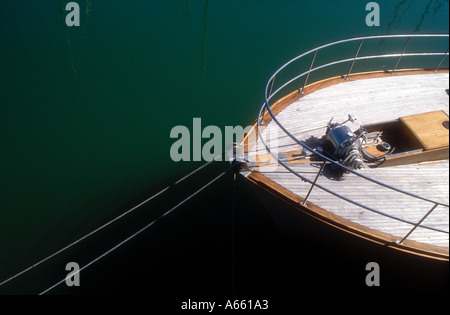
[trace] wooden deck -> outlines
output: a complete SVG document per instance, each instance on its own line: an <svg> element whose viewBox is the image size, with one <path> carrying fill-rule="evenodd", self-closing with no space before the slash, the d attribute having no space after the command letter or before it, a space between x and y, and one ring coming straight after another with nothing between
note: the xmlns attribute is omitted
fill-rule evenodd
<svg viewBox="0 0 450 315"><path fill-rule="evenodd" d="M449 98L448 94L449 76L447 71L438 73L427 73L411 75L407 71L400 75L385 75L381 74L361 76L356 75L349 81L334 79L306 92L304 96L294 97L294 102L286 102L276 110L278 121L297 138L304 141L313 141L325 134L327 124L332 118L337 122L344 122L350 114L358 120L347 125L354 131L362 125L391 121L403 117L437 111L442 111L448 115L449 111ZM356 202L411 222L417 222L432 208L433 204L411 197L367 181L353 174L345 174L337 178L326 170L318 179L318 184ZM447 160L430 163L418 163L378 168L368 168L359 172L369 177L395 187L445 204L449 204L449 165ZM315 187L308 199L308 205L321 208L344 220L380 233L390 235L400 239L410 231L413 226L367 210L341 199ZM276 184L283 196L283 190L302 198L306 196L311 185L301 180L281 166L269 163L257 165L250 177L258 173L263 175L266 181ZM261 135L273 152L292 158L292 152L302 152L303 148L280 130L274 122L268 121ZM443 249L448 258L449 234L418 227L408 238L409 240ZM449 230L449 208L444 206L438 206L422 224L436 229ZM292 162L289 167L313 181L319 169L319 163L313 163L307 160ZM249 160L271 161L259 138L255 145L249 147ZM434 137L428 133L425 137ZM414 123L420 125L420 121Z"/></svg>

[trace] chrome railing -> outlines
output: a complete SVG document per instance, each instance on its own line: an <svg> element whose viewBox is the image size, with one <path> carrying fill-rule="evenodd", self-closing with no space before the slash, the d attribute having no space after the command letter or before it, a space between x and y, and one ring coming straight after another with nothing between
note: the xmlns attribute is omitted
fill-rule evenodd
<svg viewBox="0 0 450 315"><path fill-rule="evenodd" d="M348 80L357 61L386 58L396 58L396 61L390 73L395 74L403 58L423 56L442 56L438 64L432 69L437 72L446 58L449 54L448 45L446 52L417 52L407 53L408 46L413 39L420 38L448 38L449 34L443 34L421 35L416 34L412 35L392 35L361 37L338 41L318 47L302 54L292 59L276 71L271 77L266 85L265 94L265 102L258 113L257 126L259 138L266 149L280 165L290 172L311 185L302 203L306 206L307 201L313 189L316 187L336 197L367 210L413 226L412 229L397 243L401 244L419 227L447 234L450 232L448 231L428 226L421 224L438 206L449 207L449 205L444 203L420 196L373 179L343 165L325 156L291 134L277 119L270 108L270 102L273 97L288 86L294 83L301 87L298 92L304 94L311 74L318 70L327 68L335 65L347 63L351 64L346 74L339 73L336 75L341 75ZM375 184L408 196L432 204L431 208L417 223L397 217L350 199L327 188L317 183L326 163L330 163L346 171L362 178ZM267 110L272 119L284 133L297 143L324 161L313 181L305 177L294 170L283 161L279 159L278 155L273 153L264 140L261 133L261 124L264 124L263 118L265 114ZM372 55L360 56L361 49L366 42L375 40L398 39L406 39L406 41L400 53L395 53L379 55ZM314 66L315 62L320 51L326 48L341 45L350 42L359 42L358 47L355 54L350 58L336 60L319 66ZM308 70L288 80L274 91L273 91L275 79L282 71L295 62L311 54L313 54ZM298 83L299 79L306 77L302 85ZM372 72L380 69L371 69ZM330 78L334 75L327 74Z"/></svg>

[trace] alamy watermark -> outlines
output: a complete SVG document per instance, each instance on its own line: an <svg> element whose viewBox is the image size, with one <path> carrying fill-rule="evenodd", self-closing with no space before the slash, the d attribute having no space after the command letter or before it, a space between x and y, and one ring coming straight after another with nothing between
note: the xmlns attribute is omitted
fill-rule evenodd
<svg viewBox="0 0 450 315"><path fill-rule="evenodd" d="M380 285L380 267L378 263L374 262L369 262L366 266L366 271L370 271L367 275L365 279L366 285L369 287L379 287Z"/></svg>
<svg viewBox="0 0 450 315"><path fill-rule="evenodd" d="M76 2L70 2L66 4L65 10L69 12L66 17L65 22L68 27L76 26L80 26L80 7L78 3Z"/></svg>
<svg viewBox="0 0 450 315"><path fill-rule="evenodd" d="M366 11L370 11L370 13L366 16L366 20L365 21L367 26L371 27L376 26L380 26L380 7L378 3L376 2L371 2L366 5Z"/></svg>
<svg viewBox="0 0 450 315"><path fill-rule="evenodd" d="M226 126L221 129L221 127L210 125L203 128L201 118L193 118L192 127L190 128L180 125L173 127L170 132L170 138L175 140L170 149L170 157L175 162L204 161L208 162L214 160L218 161L238 159L244 161L248 161L248 156L247 151L256 145L257 133L253 126ZM264 140L274 152L278 152L278 131L274 128L270 133L262 135ZM259 145L261 150L265 149L260 143Z"/></svg>
<svg viewBox="0 0 450 315"><path fill-rule="evenodd" d="M70 271L68 275L66 276L65 281L67 286L72 287L79 287L80 285L80 268L78 263L74 262L68 262L66 266L65 271Z"/></svg>

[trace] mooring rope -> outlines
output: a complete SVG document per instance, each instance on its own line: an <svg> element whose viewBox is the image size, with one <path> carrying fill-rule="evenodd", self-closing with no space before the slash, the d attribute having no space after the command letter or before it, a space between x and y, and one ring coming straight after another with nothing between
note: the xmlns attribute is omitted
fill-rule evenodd
<svg viewBox="0 0 450 315"><path fill-rule="evenodd" d="M90 262L78 270L70 274L72 277L101 259L117 249L147 229L161 219L179 207L209 186L223 176L237 164L237 162L235 162L227 169L212 180L203 186L198 190L182 201L154 220L136 232L113 247ZM66 281L66 277L64 279L56 283L47 289L41 292L39 295L43 295L50 291L61 284Z"/></svg>
<svg viewBox="0 0 450 315"><path fill-rule="evenodd" d="M216 157L210 161L204 164L190 173L185 176L174 183L168 186L132 208L94 230L85 235L73 242L52 254L45 258L37 262L29 267L14 275L0 283L0 287L1 286L7 283L25 273L31 270L45 262L77 244L96 233L110 225L116 221L124 217L155 198L182 182L196 173L210 164L223 154Z"/></svg>

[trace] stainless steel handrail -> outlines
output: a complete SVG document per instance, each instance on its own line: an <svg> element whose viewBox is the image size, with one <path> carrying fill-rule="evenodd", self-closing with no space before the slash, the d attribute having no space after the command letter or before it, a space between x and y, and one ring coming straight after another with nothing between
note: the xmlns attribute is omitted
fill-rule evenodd
<svg viewBox="0 0 450 315"><path fill-rule="evenodd" d="M439 206L449 207L450 205L414 194L381 182L359 173L323 155L311 148L305 143L294 136L279 122L271 110L269 100L287 86L306 75L306 78L302 88L298 91L304 92L309 77L312 72L334 65L348 62L352 62L350 69L344 78L348 79L354 66L357 61L362 60L399 57L392 72L394 74L402 58L414 56L443 56L435 70L436 72L443 62L445 57L449 55L449 50L445 53L404 53L412 38L450 37L448 34L431 34L421 35L415 34L413 35L394 35L376 36L360 37L342 40L327 44L311 50L292 59L276 71L271 77L266 85L265 94L265 102L260 109L257 121L257 126L259 137L266 149L280 165L301 179L311 184L309 191L304 203L305 204L308 197L314 187L317 187L343 200L368 210L414 226L411 231L402 238L401 243L405 241L417 227L425 228L439 232L449 234L449 232L444 230L422 225L423 221ZM273 120L283 131L287 135L297 143L324 160L324 166L327 162L337 166L368 181L417 199L434 204L431 210L417 223L393 216L359 203L334 192L318 184L317 180L320 175L322 168L319 171L314 181L309 180L289 167L274 154L267 145L262 136L261 131L261 120L266 109L269 113ZM358 57L364 41L378 39L386 39L389 38L409 38L400 54L390 54ZM318 52L325 48L353 41L360 41L357 51L353 58L338 60L313 68ZM314 52L314 54L309 70L287 81L272 93L274 82L277 75L284 69L294 62Z"/></svg>
<svg viewBox="0 0 450 315"><path fill-rule="evenodd" d="M268 95L268 99L270 99L277 94L284 88L295 81L306 75L321 69L329 67L334 65L341 64L346 62L355 61L374 59L386 58L401 57L406 57L429 56L444 56L444 57L449 55L448 51L447 53L419 53L399 54L395 54L377 55L360 57L344 59L328 63L317 67L307 71L291 79L284 84L272 93ZM347 74L350 75L350 72ZM267 96L266 99L267 101Z"/></svg>
<svg viewBox="0 0 450 315"><path fill-rule="evenodd" d="M310 50L292 59L277 70L272 76L269 80L269 82L282 70L292 63L305 56L317 50L321 50L328 47L336 45L354 41L367 40L379 39L398 38L405 38L409 37L413 38L422 37L426 37L430 38L435 37L449 37L449 34L428 34L424 35L416 34L411 35L387 35L373 36L359 37L348 39L337 41L327 44L318 47ZM448 56L448 51L447 54Z"/></svg>

